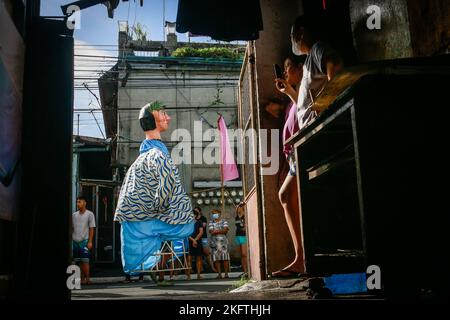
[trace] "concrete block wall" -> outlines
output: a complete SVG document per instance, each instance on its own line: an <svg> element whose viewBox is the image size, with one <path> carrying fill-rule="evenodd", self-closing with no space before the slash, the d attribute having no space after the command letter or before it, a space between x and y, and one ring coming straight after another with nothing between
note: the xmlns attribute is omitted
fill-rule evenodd
<svg viewBox="0 0 450 320"><path fill-rule="evenodd" d="M171 118L170 129L162 134L162 139L171 152L179 143L180 139L173 135L175 129L186 129L191 135L191 140L186 142L191 144L191 164L182 164L178 165L180 177L187 193L201 192L202 189L193 189L193 181L221 181L219 166L214 164L205 164L201 156L201 152L211 152L210 148L218 148L218 142L212 145L213 138L206 141L199 141L200 136L194 136L194 121L202 121L200 125L197 123L196 127L202 127L202 134L209 129L217 127L218 111L222 114L227 124L229 129L235 129L237 125L237 80L239 76L240 67L218 67L202 65L198 67L186 66L166 66L146 64L134 64L125 87L119 87L118 94L118 129L119 141L117 151L118 164L130 166L138 155L140 142L145 138L138 121L139 108L151 101L159 100L165 103L168 108L167 113ZM234 222L234 205L226 204L223 217L228 220L230 227L229 237L230 251L233 260L240 264L237 249L234 242L235 227ZM204 81L205 78L212 79L221 78L234 79L236 86L217 87L214 80ZM193 198L192 206L200 206L208 220L212 209L221 209L221 205L198 205ZM213 106L196 110L191 108L210 106L216 99L220 88L218 109ZM202 163L194 163L194 156ZM123 108L135 110L119 110ZM216 149L217 155L220 149Z"/></svg>

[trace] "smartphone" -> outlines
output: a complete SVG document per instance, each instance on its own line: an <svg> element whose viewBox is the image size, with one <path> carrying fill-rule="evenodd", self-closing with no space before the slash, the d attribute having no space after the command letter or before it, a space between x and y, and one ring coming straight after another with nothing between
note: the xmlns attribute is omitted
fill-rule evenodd
<svg viewBox="0 0 450 320"><path fill-rule="evenodd" d="M273 64L275 76L277 78L283 78L283 71L279 65L277 64Z"/></svg>

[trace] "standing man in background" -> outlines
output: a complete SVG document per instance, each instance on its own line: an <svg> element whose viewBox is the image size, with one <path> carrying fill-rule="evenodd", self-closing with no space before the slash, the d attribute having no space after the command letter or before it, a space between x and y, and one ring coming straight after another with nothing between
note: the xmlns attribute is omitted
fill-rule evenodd
<svg viewBox="0 0 450 320"><path fill-rule="evenodd" d="M77 199L77 205L78 211L73 213L72 218L72 222L73 230L72 235L73 259L75 263L79 263L82 274L81 275L81 284L90 284L90 269L89 264L93 245L95 222L95 218L94 213L86 209L87 202L85 196L79 196Z"/></svg>

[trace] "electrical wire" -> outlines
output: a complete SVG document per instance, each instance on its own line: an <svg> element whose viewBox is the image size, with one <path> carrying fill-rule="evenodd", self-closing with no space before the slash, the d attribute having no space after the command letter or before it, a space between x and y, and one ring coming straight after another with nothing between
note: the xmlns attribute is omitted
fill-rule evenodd
<svg viewBox="0 0 450 320"><path fill-rule="evenodd" d="M214 108L214 110L219 108L224 110L229 109L229 110L233 109L237 109L237 106L234 106L226 105L224 106L213 106L215 107L207 106L201 106L195 107L197 106L185 107L166 107L165 110L176 110L174 111L183 110L190 111L194 110L203 109L210 109ZM98 111L96 112L109 111L137 111L141 109L140 107L136 107L126 108L120 107L122 108L116 108L112 109L102 108L97 109L87 108L74 108L74 112L78 112L82 111L91 112L91 110Z"/></svg>
<svg viewBox="0 0 450 320"><path fill-rule="evenodd" d="M237 87L239 78L233 77L225 77L179 78L177 76L177 71L175 71L175 78L171 78L166 70L158 69L164 73L165 78L146 77L127 79L126 89L171 89L175 88L180 95L185 99L189 107L174 107L165 109L173 109L179 112L191 112L194 110L202 121L214 128L202 115L212 106L194 107L189 100L180 89L188 88L218 88ZM96 99L100 105L98 97L93 91L99 92L98 80L100 75L108 73L113 74L118 74L123 71L110 70L111 68L119 62L118 56L87 54L96 49L86 48L82 46L103 47L101 51L120 51L115 49L116 45L89 45L77 44L77 50L84 50L85 52L75 54L74 71L76 73L74 79L74 90L88 90ZM110 111L116 112L117 114L136 110L140 110L140 108L126 108L106 109L96 106L99 108L75 108L73 112L84 114L90 113L95 120L84 119L80 119L82 125L88 125L96 123L100 132L104 135L96 118L94 113ZM120 60L126 63L141 62L147 63L153 65L164 65L166 61L146 61L139 57L128 57ZM224 65L230 64L230 60L224 61L214 61ZM222 106L219 108L228 109L236 109L236 106ZM166 83L160 83L148 84L153 81L166 81ZM122 118L123 121L134 120L134 118ZM133 28L135 27L136 15L136 2L135 5L135 20L133 24ZM198 110L202 108L206 109L201 114ZM231 61L234 66L237 61ZM199 71L194 69L184 71ZM216 109L220 106L213 106ZM73 122L78 122L75 118ZM190 82L186 86L186 82Z"/></svg>

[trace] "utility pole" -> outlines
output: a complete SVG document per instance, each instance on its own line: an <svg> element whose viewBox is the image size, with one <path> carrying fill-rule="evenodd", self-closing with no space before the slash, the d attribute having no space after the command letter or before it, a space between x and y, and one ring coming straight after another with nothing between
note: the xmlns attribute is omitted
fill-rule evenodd
<svg viewBox="0 0 450 320"><path fill-rule="evenodd" d="M79 136L79 128L80 122L79 124L80 119L80 115L78 112L77 116L78 120L77 118L77 136Z"/></svg>
<svg viewBox="0 0 450 320"><path fill-rule="evenodd" d="M163 41L166 41L165 26L165 0L161 0L163 1Z"/></svg>

